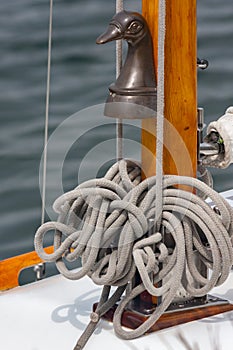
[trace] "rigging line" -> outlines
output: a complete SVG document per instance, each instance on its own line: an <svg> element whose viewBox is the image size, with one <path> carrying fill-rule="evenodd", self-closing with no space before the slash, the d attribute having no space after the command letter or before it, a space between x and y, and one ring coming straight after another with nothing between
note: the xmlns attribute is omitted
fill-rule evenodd
<svg viewBox="0 0 233 350"><path fill-rule="evenodd" d="M164 129L164 103L165 105L164 96L164 77L165 45L166 19L166 0L160 0L159 3L158 33L158 70L157 103L157 108L156 131L156 189L155 187L156 195L156 222L161 223L161 219L163 207L163 151Z"/></svg>
<svg viewBox="0 0 233 350"><path fill-rule="evenodd" d="M123 125L122 121L119 117L117 120L116 118L116 157L118 160L123 158ZM122 50L123 44L122 40L117 40L116 43L116 77L117 79L119 75L122 67ZM123 10L123 0L116 0L116 13L117 13Z"/></svg>
<svg viewBox="0 0 233 350"><path fill-rule="evenodd" d="M43 162L42 188L42 199L41 220L41 224L43 224L45 220L45 208L46 190L46 186L47 164L47 152L48 132L49 110L50 85L51 67L51 54L52 34L52 30L53 8L53 0L50 0L49 24L48 45L48 49L47 70L47 77L46 96L45 117L44 141Z"/></svg>

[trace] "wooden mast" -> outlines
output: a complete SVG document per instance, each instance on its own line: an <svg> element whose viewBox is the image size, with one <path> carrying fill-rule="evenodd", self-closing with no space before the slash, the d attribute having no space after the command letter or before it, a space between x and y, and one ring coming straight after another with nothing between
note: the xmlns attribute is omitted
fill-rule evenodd
<svg viewBox="0 0 233 350"><path fill-rule="evenodd" d="M165 146L164 149L164 174L175 174L196 177L197 151L197 81L196 62L197 58L196 47L197 43L196 32L196 0L168 0L166 6L166 29L165 52L165 107L164 114L166 119L164 129ZM155 175L155 148L156 138L155 121L152 119L146 119L142 121L142 167L145 177ZM142 0L142 13L146 20L150 28L153 41L155 66L157 70L158 22L158 6L159 0Z"/></svg>
<svg viewBox="0 0 233 350"><path fill-rule="evenodd" d="M164 143L163 170L164 174L170 174L196 177L197 155L197 69L196 62L197 58L196 13L196 0L166 0L166 26L165 49L165 78L164 95L165 99L164 116L165 116L164 133ZM153 118L142 120L142 131L141 135L142 151L141 162L144 177L149 177L155 175L156 163L156 122ZM158 26L159 0L142 0L142 14L146 20L150 29L153 42L155 74L157 77L158 55ZM152 297L153 303L157 304L157 298Z"/></svg>

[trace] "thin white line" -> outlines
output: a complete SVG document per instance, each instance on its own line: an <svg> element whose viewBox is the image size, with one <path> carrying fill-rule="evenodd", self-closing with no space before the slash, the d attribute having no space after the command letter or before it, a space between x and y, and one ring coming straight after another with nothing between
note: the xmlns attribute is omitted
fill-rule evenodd
<svg viewBox="0 0 233 350"><path fill-rule="evenodd" d="M122 121L119 117L116 121L116 157L118 160L123 158L123 125ZM122 67L122 40L117 40L116 43L116 77L117 79L119 75ZM116 0L116 12L119 12L123 10L123 0Z"/></svg>
<svg viewBox="0 0 233 350"><path fill-rule="evenodd" d="M156 204L156 223L158 220L158 226L160 223L163 207L163 157L164 125L164 76L165 47L166 18L166 0L160 0L159 2L158 35L158 70L157 103L157 108L156 147Z"/></svg>
<svg viewBox="0 0 233 350"><path fill-rule="evenodd" d="M47 163L47 151L48 133L49 111L50 86L50 82L51 62L51 54L52 34L52 30L53 8L53 0L50 0L50 6L49 25L48 46L48 53L47 74L47 79L46 96L45 117L44 141L43 162L43 166L42 187L42 201L41 220L41 224L43 224L45 220L45 209L46 189L46 185Z"/></svg>

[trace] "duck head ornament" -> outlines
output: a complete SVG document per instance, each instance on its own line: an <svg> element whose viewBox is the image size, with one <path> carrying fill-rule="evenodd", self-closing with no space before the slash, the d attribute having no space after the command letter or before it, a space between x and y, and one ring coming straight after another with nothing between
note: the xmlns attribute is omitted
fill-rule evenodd
<svg viewBox="0 0 233 350"><path fill-rule="evenodd" d="M128 44L128 52L124 64L116 81L109 86L109 95L106 102L105 109L105 115L110 117L131 119L134 118L138 119L156 117L156 102L157 98L155 72L153 54L153 48L151 36L147 23L141 14L135 12L121 11L116 14L112 19L106 31L96 39L97 44L103 44L112 41L122 39L126 40Z"/></svg>

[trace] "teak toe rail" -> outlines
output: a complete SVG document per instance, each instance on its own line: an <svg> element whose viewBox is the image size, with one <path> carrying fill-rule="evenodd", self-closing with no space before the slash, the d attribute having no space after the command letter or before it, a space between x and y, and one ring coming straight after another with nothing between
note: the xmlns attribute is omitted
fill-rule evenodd
<svg viewBox="0 0 233 350"><path fill-rule="evenodd" d="M33 266L42 262L42 261L34 250L31 252L27 253L0 261L0 291L2 291L10 289L18 286L19 285L18 278L21 270L28 267ZM53 247L49 247L45 248L45 250L48 254L53 252Z"/></svg>

